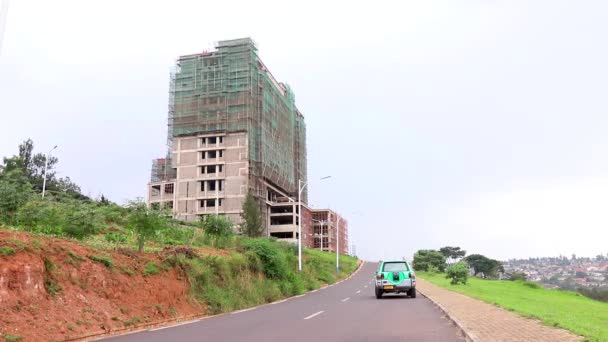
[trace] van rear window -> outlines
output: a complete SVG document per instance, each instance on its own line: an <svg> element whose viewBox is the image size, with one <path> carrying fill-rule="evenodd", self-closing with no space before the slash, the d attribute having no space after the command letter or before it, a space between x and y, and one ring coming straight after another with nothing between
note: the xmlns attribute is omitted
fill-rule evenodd
<svg viewBox="0 0 608 342"><path fill-rule="evenodd" d="M409 271L409 269L406 262L392 262L388 263L385 263L383 269L384 272L396 272Z"/></svg>

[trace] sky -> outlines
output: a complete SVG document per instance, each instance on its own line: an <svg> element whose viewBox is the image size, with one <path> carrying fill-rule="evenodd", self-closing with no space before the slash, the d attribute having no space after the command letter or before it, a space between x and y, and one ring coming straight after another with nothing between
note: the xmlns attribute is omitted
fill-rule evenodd
<svg viewBox="0 0 608 342"><path fill-rule="evenodd" d="M145 195L152 159L165 153L169 71L178 56L209 49L219 40L252 36L258 46L261 57L277 79L290 85L307 123L310 204L339 210L349 221L350 239L360 257L370 260L410 257L416 250L453 245L497 259L566 255L592 256L608 253L608 100L607 1L520 0L330 1L260 1L10 0L0 52L0 156L16 155L18 143L31 137L38 151L45 152L57 144L58 176L69 176L90 196L104 195L119 203Z"/></svg>

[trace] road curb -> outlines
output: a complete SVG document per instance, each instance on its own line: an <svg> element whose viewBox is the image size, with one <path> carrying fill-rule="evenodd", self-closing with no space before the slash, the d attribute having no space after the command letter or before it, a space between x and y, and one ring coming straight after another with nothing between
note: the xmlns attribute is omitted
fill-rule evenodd
<svg viewBox="0 0 608 342"><path fill-rule="evenodd" d="M481 339L477 336L466 329L464 325L444 307L436 301L427 295L422 291L418 287L417 289L418 293L422 294L426 298L443 312L453 324L455 324L460 331L464 334L467 341L474 342L481 342Z"/></svg>

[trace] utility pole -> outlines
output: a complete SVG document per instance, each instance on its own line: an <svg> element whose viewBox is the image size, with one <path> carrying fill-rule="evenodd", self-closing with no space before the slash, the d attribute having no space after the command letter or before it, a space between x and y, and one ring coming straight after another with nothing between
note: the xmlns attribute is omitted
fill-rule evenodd
<svg viewBox="0 0 608 342"><path fill-rule="evenodd" d="M47 174L48 162L49 161L51 152L57 148L57 145L55 145L47 154L47 155L45 159L44 171L43 180L42 197L43 199L45 195L46 183Z"/></svg>

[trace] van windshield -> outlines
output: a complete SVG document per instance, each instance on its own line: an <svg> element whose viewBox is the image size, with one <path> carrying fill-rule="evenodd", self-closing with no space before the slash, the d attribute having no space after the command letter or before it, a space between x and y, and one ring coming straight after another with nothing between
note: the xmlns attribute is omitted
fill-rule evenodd
<svg viewBox="0 0 608 342"><path fill-rule="evenodd" d="M409 271L409 269L406 262L392 262L390 263L385 263L383 269L384 272L392 272Z"/></svg>

